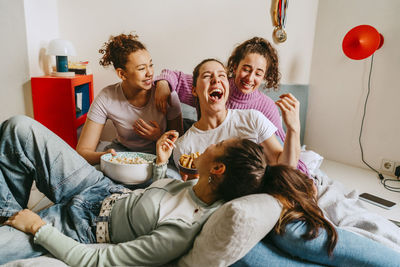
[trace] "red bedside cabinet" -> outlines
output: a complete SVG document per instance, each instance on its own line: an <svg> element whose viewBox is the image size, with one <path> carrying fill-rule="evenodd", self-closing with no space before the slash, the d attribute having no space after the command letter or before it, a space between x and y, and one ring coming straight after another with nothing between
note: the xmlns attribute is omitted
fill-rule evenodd
<svg viewBox="0 0 400 267"><path fill-rule="evenodd" d="M55 133L71 146L75 149L78 139L78 128L85 123L88 110L93 100L93 75L77 75L74 77L55 77L51 76L33 77L31 79L32 95L34 115L34 119L38 121ZM81 105L78 103L81 98Z"/></svg>

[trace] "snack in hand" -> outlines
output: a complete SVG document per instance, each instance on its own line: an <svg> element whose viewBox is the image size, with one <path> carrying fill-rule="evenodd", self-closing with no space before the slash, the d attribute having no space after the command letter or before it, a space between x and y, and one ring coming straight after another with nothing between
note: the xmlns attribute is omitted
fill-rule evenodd
<svg viewBox="0 0 400 267"><path fill-rule="evenodd" d="M179 162L182 167L190 169L194 169L196 168L194 164L194 159L200 156L200 153L198 152L194 153L189 154L191 155L184 154L180 157Z"/></svg>

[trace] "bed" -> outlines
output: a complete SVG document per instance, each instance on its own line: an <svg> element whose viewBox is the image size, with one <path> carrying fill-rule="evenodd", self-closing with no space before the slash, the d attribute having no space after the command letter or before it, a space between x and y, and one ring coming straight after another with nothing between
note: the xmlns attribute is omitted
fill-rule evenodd
<svg viewBox="0 0 400 267"><path fill-rule="evenodd" d="M184 255L167 266L228 266L238 261L244 256L272 229L279 217L281 210L280 204L273 198L265 194L245 196L226 203L211 216L196 239L191 249ZM312 151L308 151L303 147L301 158L309 168L311 174L318 179L320 196L319 204L329 219L337 225L369 237L400 251L400 229L381 216L367 211L358 198L357 192L347 190L342 184L329 178L320 168L323 157ZM291 92L299 99L302 104L301 114L302 132L301 137L303 141L305 125L305 119L307 111L307 102L308 86L302 85L286 85L278 92L265 92L275 98L282 93ZM36 258L16 261L3 265L6 266L68 266L49 255ZM34 186L28 206L34 210L39 210L51 204ZM196 119L196 115L194 110L184 105L183 110L186 118ZM373 230L368 223L370 220L380 222ZM101 247L108 245L92 244L88 246ZM340 213L329 212L337 209ZM308 264L299 261L303 266Z"/></svg>

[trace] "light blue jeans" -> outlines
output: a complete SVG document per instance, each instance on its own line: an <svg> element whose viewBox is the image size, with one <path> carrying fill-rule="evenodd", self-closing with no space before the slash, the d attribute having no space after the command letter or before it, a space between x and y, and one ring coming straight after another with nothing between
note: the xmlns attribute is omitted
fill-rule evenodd
<svg viewBox="0 0 400 267"><path fill-rule="evenodd" d="M320 234L317 238L306 241L300 237L307 231L306 223L302 221L298 221L287 225L286 232L283 236L278 235L272 232L263 240L256 245L247 255L232 266L236 267L253 266L277 266L281 267L298 266L323 266L350 266L348 267L360 266L391 267L400 266L400 253L397 252L379 243L367 238L339 228L336 229L338 233L338 241L333 253L332 258L328 256L326 244L327 236L326 232L321 230Z"/></svg>
<svg viewBox="0 0 400 267"><path fill-rule="evenodd" d="M96 243L95 222L103 199L111 193L120 192L124 186L116 184L89 164L66 143L46 128L35 121L24 116L16 116L0 124L0 216L8 217L27 206L32 183L35 179L38 189L56 204L38 213L47 223L54 226L68 236L82 243ZM33 236L22 232L8 226L0 226L0 265L13 260L35 257L48 253L42 247L33 243Z"/></svg>

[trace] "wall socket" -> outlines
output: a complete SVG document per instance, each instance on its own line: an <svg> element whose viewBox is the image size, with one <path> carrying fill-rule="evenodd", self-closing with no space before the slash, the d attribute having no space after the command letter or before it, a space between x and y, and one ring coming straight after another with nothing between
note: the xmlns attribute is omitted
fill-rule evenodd
<svg viewBox="0 0 400 267"><path fill-rule="evenodd" d="M383 159L381 165L381 171L384 173L392 175L395 175L395 170L397 166L400 166L400 162L395 162L397 161L387 159Z"/></svg>

